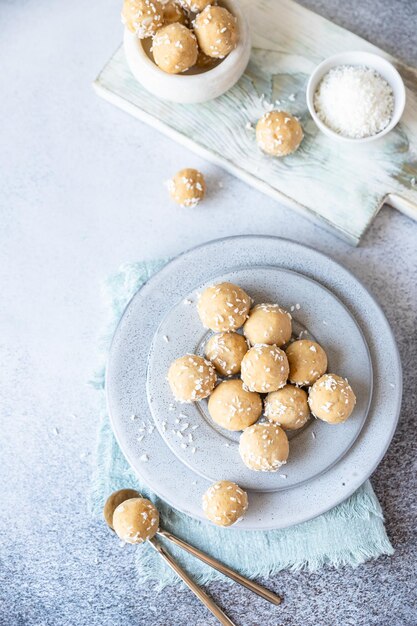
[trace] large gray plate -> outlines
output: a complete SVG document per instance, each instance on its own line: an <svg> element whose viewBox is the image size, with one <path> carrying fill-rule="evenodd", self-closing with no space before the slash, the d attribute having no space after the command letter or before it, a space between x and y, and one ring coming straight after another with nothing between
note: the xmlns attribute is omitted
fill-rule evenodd
<svg viewBox="0 0 417 626"><path fill-rule="evenodd" d="M382 311L362 285L346 270L320 253L295 243L271 237L250 236L229 238L211 242L180 255L147 282L130 302L116 332L110 352L106 381L108 404L114 432L124 454L137 473L159 496L186 513L202 519L200 500L211 479L231 476L201 466L197 473L197 463L190 458L198 456L200 428L193 432L193 442L186 441L187 448L167 444L170 429L180 427L184 419L179 412L190 416L189 424L196 422L195 407L166 405L167 391L163 370L181 347L173 333L179 308L189 309L190 325L194 307L183 302L201 285L229 275L252 292L257 300L276 295L285 307L299 303L301 309L294 311L297 322L308 329L329 351L331 368L351 378L359 398L358 407L353 417L345 425L335 426L314 422L291 442L291 458L283 471L287 476L255 474L247 479L250 489L250 508L239 528L255 529L281 528L315 517L345 499L370 475L382 458L394 433L401 402L401 367L393 335ZM154 427L147 395L148 360L150 403L159 428ZM281 270L297 272L292 281L282 278L291 275ZM233 441L222 451L233 454ZM169 341L164 340L165 328L170 329ZM285 290L279 291L279 281L285 282ZM191 442L197 451L188 455ZM160 410L167 414L164 421ZM289 294L291 284L297 284ZM166 420L165 431L160 426ZM205 419L205 428L211 428Z"/></svg>

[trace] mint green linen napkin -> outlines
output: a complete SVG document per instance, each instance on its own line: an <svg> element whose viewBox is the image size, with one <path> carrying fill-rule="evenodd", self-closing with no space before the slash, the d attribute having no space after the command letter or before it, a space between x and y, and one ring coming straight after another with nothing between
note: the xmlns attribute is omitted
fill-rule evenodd
<svg viewBox="0 0 417 626"><path fill-rule="evenodd" d="M296 570L303 568L315 570L324 565L338 566L347 565L355 566L383 554L392 555L393 549L385 531L381 507L369 481L365 482L351 497L330 511L312 520L284 530L268 531L245 531L221 529L194 519L172 508L158 498L137 477L126 461L113 435L105 405L104 384L105 365L111 338L127 303L135 293L167 261L141 262L123 265L118 272L107 280L104 289L108 319L100 341L101 366L92 383L98 391L101 414L94 468L91 498L92 512L98 517L102 517L102 508L106 498L114 490L127 487L135 488L155 502L161 514L164 527L249 577L269 576L285 568ZM144 545L136 550L137 572L139 583L154 582L162 587L179 581L178 577L170 570L150 546ZM203 583L218 579L227 580L220 574L168 543L168 549L198 582Z"/></svg>

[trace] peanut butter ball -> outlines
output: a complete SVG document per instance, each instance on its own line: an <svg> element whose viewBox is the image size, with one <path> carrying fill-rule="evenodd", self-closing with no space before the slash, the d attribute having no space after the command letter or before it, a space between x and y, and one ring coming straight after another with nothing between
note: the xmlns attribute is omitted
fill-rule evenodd
<svg viewBox="0 0 417 626"><path fill-rule="evenodd" d="M256 305L250 312L248 320L244 324L243 331L245 336L252 345L259 344L274 344L279 347L287 343L291 339L292 330L291 315L277 304L268 304L265 303Z"/></svg>
<svg viewBox="0 0 417 626"><path fill-rule="evenodd" d="M213 365L208 361L200 356L192 354L188 354L175 360L171 365L168 372L168 381L175 399L180 402L189 403L200 400L210 395L216 383L217 377Z"/></svg>
<svg viewBox="0 0 417 626"><path fill-rule="evenodd" d="M245 291L238 286L228 282L225 282L207 287L201 294L198 301L197 307L199 315L204 327L212 330L216 332L225 331L234 331L241 327L247 318L251 303L251 299Z"/></svg>
<svg viewBox="0 0 417 626"><path fill-rule="evenodd" d="M178 74L186 71L196 63L198 52L198 48L196 38L192 31L182 24L178 23L172 23L159 29L153 39L152 50L154 59L159 68L168 73L173 74Z"/></svg>
<svg viewBox="0 0 417 626"><path fill-rule="evenodd" d="M351 414L356 404L356 398L352 389L347 380L334 374L325 374L314 383L309 392L309 396L308 400L311 411L315 417L332 424L341 423L347 420Z"/></svg>
<svg viewBox="0 0 417 626"><path fill-rule="evenodd" d="M123 502L128 499L141 497L141 494L135 490L131 489L122 489L112 493L107 499L104 508L103 512L105 520L107 524L110 528L114 530L113 523L113 515L116 508Z"/></svg>
<svg viewBox="0 0 417 626"><path fill-rule="evenodd" d="M289 452L289 445L287 437L284 431L279 425L268 422L256 424L244 430L240 438L239 447L239 451L242 459L246 466L255 471L277 471L287 460Z"/></svg>
<svg viewBox="0 0 417 626"><path fill-rule="evenodd" d="M256 391L260 393L268 393L276 390L282 387L286 384L289 370L288 361L285 352L275 345L256 345L247 352L242 361L241 368L241 376L244 383L250 391Z"/></svg>
<svg viewBox="0 0 417 626"><path fill-rule="evenodd" d="M113 522L114 530L120 538L127 543L135 544L142 543L151 538L156 534L159 524L159 515L158 511L151 501L140 497L126 500L115 509L113 516Z"/></svg>
<svg viewBox="0 0 417 626"><path fill-rule="evenodd" d="M219 374L223 376L232 376L239 373L241 368L241 361L248 350L248 346L244 337L238 333L230 332L222 332L211 337L207 343L205 349L205 357L212 362Z"/></svg>
<svg viewBox="0 0 417 626"><path fill-rule="evenodd" d="M327 368L327 355L321 346L316 342L308 340L297 340L290 344L286 350L286 354L288 359L290 369L289 378L290 382L302 386L311 385L325 373Z"/></svg>
<svg viewBox="0 0 417 626"><path fill-rule="evenodd" d="M180 4L174 0L170 0L164 1L161 0L161 4L163 5L163 26L174 23L179 23L188 26L189 22L188 15Z"/></svg>
<svg viewBox="0 0 417 626"><path fill-rule="evenodd" d="M192 208L196 206L204 198L206 190L206 186L203 174L195 169L189 168L185 168L176 173L174 177L168 182L168 188L171 198L178 204L183 207Z"/></svg>
<svg viewBox="0 0 417 626"><path fill-rule="evenodd" d="M290 385L285 385L283 388L268 394L265 400L265 416L272 422L276 423L281 426L286 430L296 430L305 425L309 418L310 413L309 410L307 393L303 390L297 387Z"/></svg>
<svg viewBox="0 0 417 626"><path fill-rule="evenodd" d="M140 39L154 36L163 24L163 8L159 0L124 0L121 17L124 25Z"/></svg>
<svg viewBox="0 0 417 626"><path fill-rule="evenodd" d="M256 139L259 146L264 152L272 156L282 157L291 154L297 150L303 138L303 131L301 125L296 118L288 113L279 111L271 111L263 115L259 120L256 127Z"/></svg>
<svg viewBox="0 0 417 626"><path fill-rule="evenodd" d="M206 55L216 58L223 58L229 54L237 45L238 37L237 20L228 10L222 7L208 5L202 12L198 14L195 20L195 31L200 48Z"/></svg>
<svg viewBox="0 0 417 626"><path fill-rule="evenodd" d="M208 519L216 525L228 527L232 525L241 519L248 507L248 498L246 492L241 489L238 485L231 481L223 480L212 484L204 494L202 500L203 511Z"/></svg>
<svg viewBox="0 0 417 626"><path fill-rule="evenodd" d="M209 399L208 408L211 418L222 427L231 431L237 431L242 430L255 423L262 413L262 400L258 393L244 390L242 381L237 379L233 379L220 383L214 390Z"/></svg>

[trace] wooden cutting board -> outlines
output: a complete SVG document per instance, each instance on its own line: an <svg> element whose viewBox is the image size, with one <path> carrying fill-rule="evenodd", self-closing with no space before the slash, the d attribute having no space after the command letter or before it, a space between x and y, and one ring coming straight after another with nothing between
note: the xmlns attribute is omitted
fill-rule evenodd
<svg viewBox="0 0 417 626"><path fill-rule="evenodd" d="M251 27L253 48L249 65L242 79L226 94L210 102L196 105L181 105L160 100L150 94L134 79L127 65L122 46L103 68L94 84L97 94L166 134L260 190L295 209L335 229L340 236L356 246L384 202L417 219L417 72L361 38L302 7L291 0L241 0ZM381 54L395 64L407 85L407 104L401 123L390 133L376 142L357 146L345 145L326 137L317 129L308 112L305 99L305 89L308 78L315 66L328 56L348 50L364 50ZM272 105L299 116L305 132L305 138L300 149L294 155L281 159L268 158L258 150L252 125Z"/></svg>

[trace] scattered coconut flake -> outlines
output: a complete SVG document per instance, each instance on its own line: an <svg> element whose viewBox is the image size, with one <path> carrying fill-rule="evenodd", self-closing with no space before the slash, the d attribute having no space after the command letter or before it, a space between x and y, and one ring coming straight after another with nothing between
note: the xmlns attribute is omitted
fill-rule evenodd
<svg viewBox="0 0 417 626"><path fill-rule="evenodd" d="M149 460L149 456L146 454L144 454L140 456L139 459L142 462L148 462Z"/></svg>

